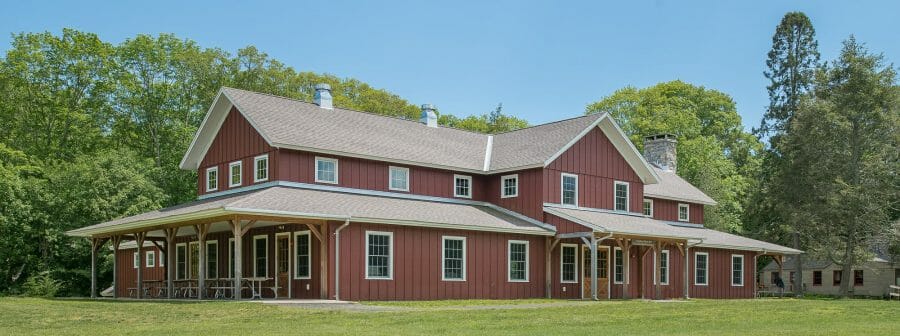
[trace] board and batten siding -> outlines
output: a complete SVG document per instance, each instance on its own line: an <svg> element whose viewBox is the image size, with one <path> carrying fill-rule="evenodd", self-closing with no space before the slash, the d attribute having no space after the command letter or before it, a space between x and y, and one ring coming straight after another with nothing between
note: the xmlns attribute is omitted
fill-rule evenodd
<svg viewBox="0 0 900 336"><path fill-rule="evenodd" d="M541 194L542 187L544 183L543 174L543 169L538 168L524 170L486 176L487 183L485 184L487 192L486 201L519 213L534 219L543 220L543 206L544 200ZM518 196L505 198L501 197L501 184L502 176L518 175Z"/></svg>
<svg viewBox="0 0 900 336"><path fill-rule="evenodd" d="M676 222L678 221L678 204L689 204L689 223L700 224L704 224L704 206L701 204L682 202L670 200L653 198L653 218L655 219Z"/></svg>
<svg viewBox="0 0 900 336"><path fill-rule="evenodd" d="M425 300L448 299L500 299L539 298L545 295L544 273L545 237L491 232L439 229L405 226L352 223L340 232L340 300ZM365 279L366 231L393 232L393 280ZM442 281L441 253L442 239L444 235L466 237L466 281ZM509 240L524 240L529 242L529 255L528 282L508 282L507 256ZM334 296L334 283L330 280L329 287L330 298ZM334 266L334 253L332 252L329 263ZM330 278L334 280L334 272L330 271ZM337 223L332 223L332 232ZM332 233L331 242L335 239Z"/></svg>
<svg viewBox="0 0 900 336"><path fill-rule="evenodd" d="M117 275L117 282L118 286L116 290L119 297L128 297L128 288L137 288L137 273L138 269L134 267L134 255L136 248L131 249L120 249L115 254L116 261L118 268ZM144 255L141 256L141 261L145 266L143 270L143 280L161 280L165 279L165 267L160 267L159 264L161 253L156 247L144 247L143 250ZM154 251L156 260L156 267L146 267L146 251ZM104 284L98 284L98 290L105 290Z"/></svg>
<svg viewBox="0 0 900 336"><path fill-rule="evenodd" d="M273 154L274 150L250 124L237 109L233 107L228 114L201 162L198 171L198 195L206 194L206 170L211 167L218 167L218 188L216 192L224 191L229 189L228 168L230 163L240 160L242 161L242 179L241 188L253 184L253 171L254 157L269 153L269 167L275 166L277 159ZM277 179L277 172L270 168L268 181Z"/></svg>
<svg viewBox="0 0 900 336"><path fill-rule="evenodd" d="M588 133L548 165L544 170L544 177L543 196L546 203L561 203L561 173L578 174L578 205L584 207L606 209L613 209L614 201L614 181L629 182L629 211L638 212L642 209L643 189L643 183L637 174L606 136L601 129L595 128Z"/></svg>

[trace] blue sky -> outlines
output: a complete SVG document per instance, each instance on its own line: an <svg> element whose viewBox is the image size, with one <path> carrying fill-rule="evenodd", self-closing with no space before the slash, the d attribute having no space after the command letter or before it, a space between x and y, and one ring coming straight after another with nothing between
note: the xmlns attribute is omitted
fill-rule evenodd
<svg viewBox="0 0 900 336"><path fill-rule="evenodd" d="M231 52L251 44L298 70L330 73L342 77L353 77L398 94L416 104L433 103L444 112L462 116L487 112L502 101L505 111L537 124L582 114L586 105L628 85L642 87L677 79L725 92L735 99L746 128L757 126L767 102L763 72L773 30L785 12L800 9L812 18L824 60L835 57L843 40L853 33L873 51L882 52L891 63L900 59L900 2L848 1L683 1L549 2L503 1L492 2L438 1L286 1L281 3L214 1L112 1L106 2L84 1L13 1L0 5L1 52L8 49L10 33L42 31L60 32L64 26L98 33L104 39L115 43L139 33L170 33L195 40L205 47L219 47Z"/></svg>

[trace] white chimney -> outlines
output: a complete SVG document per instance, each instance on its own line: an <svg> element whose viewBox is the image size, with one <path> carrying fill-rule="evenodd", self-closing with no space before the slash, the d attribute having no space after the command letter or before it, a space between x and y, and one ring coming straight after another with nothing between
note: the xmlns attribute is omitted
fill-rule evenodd
<svg viewBox="0 0 900 336"><path fill-rule="evenodd" d="M321 83L315 86L314 103L321 108L326 109L332 109L333 107L332 103L331 88L329 84Z"/></svg>
<svg viewBox="0 0 900 336"><path fill-rule="evenodd" d="M437 127L437 117L434 106L430 104L422 104L421 107L422 113L419 121L429 127Z"/></svg>

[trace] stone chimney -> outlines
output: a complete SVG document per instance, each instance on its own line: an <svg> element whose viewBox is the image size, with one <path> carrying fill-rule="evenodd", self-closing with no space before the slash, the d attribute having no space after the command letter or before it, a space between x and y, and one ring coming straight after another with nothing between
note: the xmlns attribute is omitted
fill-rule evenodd
<svg viewBox="0 0 900 336"><path fill-rule="evenodd" d="M430 104L422 104L421 107L422 114L421 112L420 122L425 125L429 127L437 127L437 117L434 106Z"/></svg>
<svg viewBox="0 0 900 336"><path fill-rule="evenodd" d="M333 107L332 103L331 88L329 84L321 83L315 86L314 103L321 108L326 109L332 109Z"/></svg>
<svg viewBox="0 0 900 336"><path fill-rule="evenodd" d="M677 141L675 136L671 134L661 134L657 135L644 137L644 156L649 163L663 170L668 171L675 172L677 167L677 153L676 149Z"/></svg>

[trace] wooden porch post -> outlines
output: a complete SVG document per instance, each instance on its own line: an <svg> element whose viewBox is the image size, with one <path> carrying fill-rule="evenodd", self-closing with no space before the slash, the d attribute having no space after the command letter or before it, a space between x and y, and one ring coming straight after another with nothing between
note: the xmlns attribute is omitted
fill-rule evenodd
<svg viewBox="0 0 900 336"><path fill-rule="evenodd" d="M236 218L229 221L234 237L234 277L233 282L234 300L241 300L241 279L243 278L242 265L242 238L251 227L255 224L256 220L251 220L245 225L242 224L240 218Z"/></svg>
<svg viewBox="0 0 900 336"><path fill-rule="evenodd" d="M655 277L655 299L658 300L662 299L661 294L661 275L662 253L662 248L664 247L664 243L658 240L654 245L655 260L656 260L654 267Z"/></svg>
<svg viewBox="0 0 900 336"><path fill-rule="evenodd" d="M321 299L328 299L328 228L328 222L323 220L318 229L312 224L307 223L306 225L315 236L319 242L319 254L320 282L319 286Z"/></svg>
<svg viewBox="0 0 900 336"><path fill-rule="evenodd" d="M206 287L207 254L206 239L211 224L207 223L194 226L197 236L199 245L198 286L198 292L197 299L201 300L205 297Z"/></svg>
<svg viewBox="0 0 900 336"><path fill-rule="evenodd" d="M590 248L591 254L590 258L591 270L591 296L594 301L598 300L598 286L597 281L598 277L597 270L597 261L598 257L597 252L597 239L596 235L592 233L590 241Z"/></svg>
<svg viewBox="0 0 900 336"><path fill-rule="evenodd" d="M690 289L690 275L689 277L690 271L690 246L685 242L684 255L684 269L683 273L684 281L684 299L690 299L689 291Z"/></svg>
<svg viewBox="0 0 900 336"><path fill-rule="evenodd" d="M559 239L547 236L545 243L545 286L546 298L550 299L552 296L552 252L555 248L555 246L559 243Z"/></svg>
<svg viewBox="0 0 900 336"><path fill-rule="evenodd" d="M623 238L616 241L622 251L623 257L623 299L630 299L629 289L630 275L629 277L630 269L630 251L631 245L629 240Z"/></svg>
<svg viewBox="0 0 900 336"><path fill-rule="evenodd" d="M137 245L138 262L137 275L137 279L136 290L137 288L136 298L141 299L143 296L143 275L144 265L143 246L146 236L146 232L139 232L135 234L135 241Z"/></svg>
<svg viewBox="0 0 900 336"><path fill-rule="evenodd" d="M106 242L107 238L91 238L91 242L92 246L91 251L91 298L97 298L97 257L99 250L103 245Z"/></svg>
<svg viewBox="0 0 900 336"><path fill-rule="evenodd" d="M122 240L121 236L116 235L111 238L113 247L113 297L118 299L118 256L117 254Z"/></svg>
<svg viewBox="0 0 900 336"><path fill-rule="evenodd" d="M174 298L174 287L175 269L177 268L175 256L176 250L175 241L179 228L176 227L172 228L163 229L166 236L166 243L167 247L166 260L167 288L167 298L171 299Z"/></svg>

